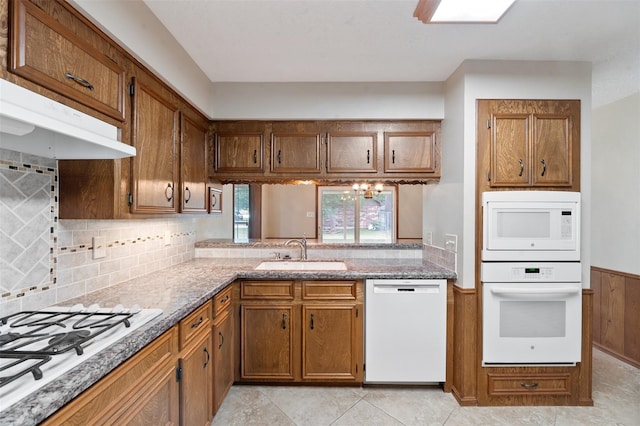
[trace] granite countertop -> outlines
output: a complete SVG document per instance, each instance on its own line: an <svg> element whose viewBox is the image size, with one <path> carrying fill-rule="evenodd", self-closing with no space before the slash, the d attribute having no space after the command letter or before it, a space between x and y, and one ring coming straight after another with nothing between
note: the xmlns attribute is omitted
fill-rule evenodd
<svg viewBox="0 0 640 426"><path fill-rule="evenodd" d="M80 302L86 306L97 303L106 308L120 304L127 306L138 305L143 308L159 308L164 312L150 322L48 384L1 413L0 425L34 425L42 421L166 331L238 278L265 279L287 279L298 278L321 279L362 279L385 278L420 279L440 278L455 279L456 274L452 271L418 259L346 259L347 271L257 271L253 269L264 259L226 259L198 258L65 302L66 307Z"/></svg>

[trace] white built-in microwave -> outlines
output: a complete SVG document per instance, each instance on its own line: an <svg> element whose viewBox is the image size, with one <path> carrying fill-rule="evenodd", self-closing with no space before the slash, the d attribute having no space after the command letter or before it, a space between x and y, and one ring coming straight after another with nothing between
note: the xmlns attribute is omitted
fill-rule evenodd
<svg viewBox="0 0 640 426"><path fill-rule="evenodd" d="M581 198L579 192L554 191L494 191L482 193L483 219L483 238L482 261L580 261L580 226Z"/></svg>

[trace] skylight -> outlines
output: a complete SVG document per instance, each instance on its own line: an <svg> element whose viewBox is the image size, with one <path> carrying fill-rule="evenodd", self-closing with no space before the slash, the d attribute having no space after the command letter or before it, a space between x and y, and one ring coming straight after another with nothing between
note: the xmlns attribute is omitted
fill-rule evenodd
<svg viewBox="0 0 640 426"><path fill-rule="evenodd" d="M463 22L494 23L498 21L516 0L420 0L416 9L414 16L426 23L433 22Z"/></svg>

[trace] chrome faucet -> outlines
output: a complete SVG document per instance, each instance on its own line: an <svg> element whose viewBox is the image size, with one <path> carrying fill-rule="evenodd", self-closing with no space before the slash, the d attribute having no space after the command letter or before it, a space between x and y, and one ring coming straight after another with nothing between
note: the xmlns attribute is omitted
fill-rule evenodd
<svg viewBox="0 0 640 426"><path fill-rule="evenodd" d="M294 243L299 245L301 249L301 260L307 260L307 244L306 235L303 234L303 238L301 239L292 239L288 240L285 242L285 246L290 245L288 244Z"/></svg>

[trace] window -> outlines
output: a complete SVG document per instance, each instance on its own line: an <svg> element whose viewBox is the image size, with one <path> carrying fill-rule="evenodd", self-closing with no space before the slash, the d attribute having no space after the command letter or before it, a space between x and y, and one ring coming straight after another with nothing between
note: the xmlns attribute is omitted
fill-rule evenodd
<svg viewBox="0 0 640 426"><path fill-rule="evenodd" d="M396 218L396 187L386 187L379 193L373 192L372 198L367 198L359 191L355 191L350 187L318 186L319 224L319 239L326 243L391 243L395 241Z"/></svg>
<svg viewBox="0 0 640 426"><path fill-rule="evenodd" d="M249 220L250 216L249 191L249 184L237 184L233 186L234 194L234 201L233 238L234 242L247 242L249 239Z"/></svg>

